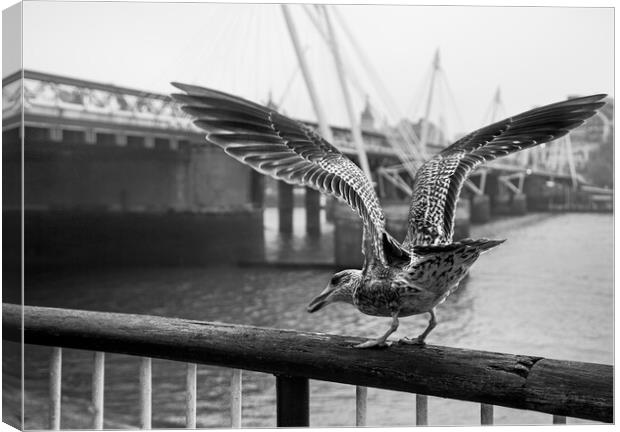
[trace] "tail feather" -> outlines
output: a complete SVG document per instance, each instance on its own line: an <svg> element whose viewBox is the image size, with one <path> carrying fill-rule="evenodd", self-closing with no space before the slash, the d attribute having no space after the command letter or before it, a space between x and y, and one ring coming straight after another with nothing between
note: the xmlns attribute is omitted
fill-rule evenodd
<svg viewBox="0 0 620 432"><path fill-rule="evenodd" d="M505 242L506 239L497 240L493 240L484 238L476 240L466 239L460 242L477 248L481 251L486 251L491 249ZM465 240L469 240L469 242L465 243Z"/></svg>
<svg viewBox="0 0 620 432"><path fill-rule="evenodd" d="M506 241L505 239L499 240L492 240L484 238L475 240L469 238L448 244L436 245L417 245L413 247L413 254L419 256L431 255L439 253L452 252L464 247L467 248L473 248L477 249L481 252L489 250Z"/></svg>

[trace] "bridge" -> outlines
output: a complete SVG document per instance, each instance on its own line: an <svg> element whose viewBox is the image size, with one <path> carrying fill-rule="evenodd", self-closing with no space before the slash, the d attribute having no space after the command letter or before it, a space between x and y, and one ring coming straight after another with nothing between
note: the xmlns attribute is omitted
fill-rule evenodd
<svg viewBox="0 0 620 432"><path fill-rule="evenodd" d="M168 96L107 84L26 70L3 79L3 163L6 182L3 206L8 220L18 225L21 203L20 178L24 178L24 212L33 243L25 249L32 262L51 257L60 261L79 262L96 258L82 249L84 244L126 244L125 237L141 238L145 246L138 249L130 245L126 256L116 248L97 256L104 261L142 258L148 262L167 262L169 254L162 251L162 245L150 242L152 230L159 231L165 245L176 250L204 250L208 243L221 259L233 259L241 250L252 257L262 255L262 208L264 204L265 178L225 155L220 149L205 142L204 135ZM382 133L368 129L363 134L373 169L398 160ZM355 160L357 154L347 128L332 127L335 144ZM318 193L309 190L306 201L316 232L320 205ZM282 183L278 186L281 208L292 211L293 188ZM246 236L241 245L225 233L238 232L244 226ZM203 255L179 258L181 262L206 260L210 253L206 250ZM86 237L73 228L76 224L90 229ZM317 123L305 122L311 127L317 127ZM22 124L22 88L23 92L23 129ZM22 173L22 138L24 165ZM115 229L105 228L109 222Z"/></svg>
<svg viewBox="0 0 620 432"><path fill-rule="evenodd" d="M233 258L244 245L229 246L230 240L221 233L239 226L247 227L247 238L260 245L265 191L278 197L281 233L292 233L292 215L295 202L293 186L267 179L224 155L220 150L205 142L204 135L167 95L29 70L6 77L3 81L3 160L7 185L4 202L5 214L16 216L21 205L21 152L20 139L24 137L24 207L27 221L32 220L33 234L40 227L41 240L30 249L34 261L39 256L57 256L58 249L70 251L86 240L81 236L62 239L46 236L44 232L67 232L78 217L82 226L95 227L89 234L104 243L123 240L96 228L104 226L100 218L116 221L120 237L141 231L148 240L148 229L157 229L162 221L183 231L184 235L170 234L168 245L202 244L200 232L225 251L221 256ZM476 171L463 191L464 204L469 204L472 223L484 222L494 213L524 214L528 209L545 210L610 208L611 190L591 186L576 172L569 139L494 162ZM423 162L403 153L404 140L400 125L379 130L375 126L371 108L368 104L360 116L361 134L370 171L383 203L407 203L416 166ZM329 128L334 144L355 161L361 163L353 129L333 126ZM320 233L321 196L315 190L305 190L307 233L314 236ZM609 122L594 117L583 129L591 134L608 134ZM161 248L147 242L146 250L135 251L127 256L166 261L156 252ZM431 155L443 149L443 144L428 142L419 154ZM424 119L416 132L423 136L435 125L425 126ZM317 122L303 121L310 127L321 129ZM263 250L259 247L249 255L260 256ZM20 124L23 88L23 129ZM417 125L410 125L414 137ZM81 259L77 250L72 259Z"/></svg>

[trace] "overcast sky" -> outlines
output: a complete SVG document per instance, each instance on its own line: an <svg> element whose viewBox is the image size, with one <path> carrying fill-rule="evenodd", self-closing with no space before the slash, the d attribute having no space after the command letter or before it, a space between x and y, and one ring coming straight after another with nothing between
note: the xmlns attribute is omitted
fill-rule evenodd
<svg viewBox="0 0 620 432"><path fill-rule="evenodd" d="M345 60L356 110L362 109L366 93L375 109L387 116L422 114L430 80L430 66L435 50L440 49L443 74L436 81L432 111L433 119L442 118L452 134L481 126L497 85L501 87L506 114L514 114L533 106L561 100L572 94L613 93L613 9L606 8L384 6L337 6L353 35L396 102L397 110L390 111L386 95L371 78L348 41L332 9L331 15ZM291 116L314 118L297 64L280 6L182 3L90 3L29 1L24 4L24 68L166 93L172 91L169 81L185 81L233 92L264 103L270 94ZM334 124L347 124L332 56L301 5L292 5L291 9L326 111Z"/></svg>

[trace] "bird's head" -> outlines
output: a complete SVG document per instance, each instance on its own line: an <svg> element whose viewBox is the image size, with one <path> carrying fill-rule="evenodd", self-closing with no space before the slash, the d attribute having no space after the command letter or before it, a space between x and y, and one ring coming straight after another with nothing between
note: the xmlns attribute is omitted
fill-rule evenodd
<svg viewBox="0 0 620 432"><path fill-rule="evenodd" d="M356 287L362 284L362 270L343 270L333 275L329 283L325 289L308 304L307 311L310 313L316 312L331 303L338 302L345 302L351 304L353 303L353 293Z"/></svg>

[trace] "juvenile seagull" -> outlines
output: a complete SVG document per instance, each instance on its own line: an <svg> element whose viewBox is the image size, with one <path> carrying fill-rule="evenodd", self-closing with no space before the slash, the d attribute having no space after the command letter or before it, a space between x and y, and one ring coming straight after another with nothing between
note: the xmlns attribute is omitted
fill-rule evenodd
<svg viewBox="0 0 620 432"><path fill-rule="evenodd" d="M366 257L362 270L345 270L334 274L326 288L306 308L312 313L335 301L349 303L365 314L392 318L390 327L381 337L354 346L358 348L384 347L388 337L397 330L400 318L429 312L430 318L427 328L415 339L400 339L401 343L423 343L436 324L435 307L446 299L455 289L480 254L500 244L504 240L470 239L452 242L457 198L469 173L482 163L559 138L580 125L605 103L599 101L607 95L596 95L568 100L534 109L487 126L465 136L430 159L416 173L410 207L407 234L402 245L386 232L384 214L371 182L356 165L336 148L311 129L271 109L238 97L217 91L191 85L172 83L185 94L172 94L173 98L182 104L182 109L195 118L194 123L207 132L206 140L222 148L226 153L261 173L289 183L309 187L347 202L363 221L362 251Z"/></svg>

